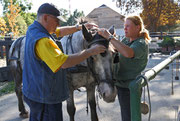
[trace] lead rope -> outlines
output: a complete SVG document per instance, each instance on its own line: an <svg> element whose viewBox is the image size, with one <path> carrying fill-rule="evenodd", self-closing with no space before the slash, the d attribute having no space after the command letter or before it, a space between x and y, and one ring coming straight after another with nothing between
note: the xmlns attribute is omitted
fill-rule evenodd
<svg viewBox="0 0 180 121"><path fill-rule="evenodd" d="M100 106L99 106L99 98L101 99L102 98L102 95L100 94L99 87L98 85L96 90L98 93L96 93L96 98L97 100L96 100L96 104L100 112L102 113ZM98 97L100 97L98 98Z"/></svg>
<svg viewBox="0 0 180 121"><path fill-rule="evenodd" d="M88 104L89 102L88 98L87 89L87 88L86 89L86 93L87 97L86 108L87 116L89 112ZM89 71L88 70L86 78L87 77L88 78ZM86 81L86 86L88 83L88 81ZM87 78L86 80L88 80Z"/></svg>
<svg viewBox="0 0 180 121"><path fill-rule="evenodd" d="M143 103L145 103L145 95L146 89L144 85L143 89L144 95ZM143 107L144 109L145 111L145 106Z"/></svg>
<svg viewBox="0 0 180 121"><path fill-rule="evenodd" d="M86 93L87 97L86 108L87 116L89 112L88 104L89 102L88 98L87 89L87 88L86 89ZM83 41L83 47L86 48L85 45L85 41ZM87 76L86 76L88 79L89 71L89 66L88 69ZM86 62L88 66L88 59L86 59ZM88 81L86 81L86 86L88 83ZM88 80L87 78L86 80Z"/></svg>
<svg viewBox="0 0 180 121"><path fill-rule="evenodd" d="M148 121L150 121L150 118L151 118L151 100L150 100L150 92L149 91L148 79L144 75L141 75L139 77L142 77L145 81L147 85L148 99L149 99L149 117L148 117ZM145 99L145 93L144 93L144 99ZM145 88L145 86L144 87ZM155 72L155 71L154 71ZM144 92L145 92L145 91Z"/></svg>
<svg viewBox="0 0 180 121"><path fill-rule="evenodd" d="M173 70L174 68L173 63L173 61L171 65L172 67L172 78L171 87L172 85L171 89L171 93L173 96L174 92L173 83L173 79L174 75Z"/></svg>
<svg viewBox="0 0 180 121"><path fill-rule="evenodd" d="M102 97L99 91L99 83L98 79L96 75L97 74L93 72L93 69L92 69L90 64L92 64L91 61L93 60L89 60L92 58L88 58L87 61L88 68L90 73L91 71L91 75L92 74L95 81L96 82L98 83L97 90L98 94L96 94L97 101L96 102L98 108L100 112L101 112L101 111L98 100L98 95L99 93L99 97L102 98ZM87 107L88 109L88 106Z"/></svg>
<svg viewBox="0 0 180 121"><path fill-rule="evenodd" d="M178 77L179 69L179 58L180 57L176 58L176 73L175 80L179 80L179 75Z"/></svg>

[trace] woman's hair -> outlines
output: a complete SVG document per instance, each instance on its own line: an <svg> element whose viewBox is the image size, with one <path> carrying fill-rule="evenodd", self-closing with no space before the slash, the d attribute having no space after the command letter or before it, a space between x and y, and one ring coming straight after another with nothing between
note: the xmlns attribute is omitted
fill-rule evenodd
<svg viewBox="0 0 180 121"><path fill-rule="evenodd" d="M141 17L136 15L132 15L134 16L129 16L124 19L127 20L127 19L132 21L135 25L139 25L140 27L140 31L139 35L140 37L144 37L147 42L150 42L151 38L150 39L149 33L147 29L145 29L143 21Z"/></svg>

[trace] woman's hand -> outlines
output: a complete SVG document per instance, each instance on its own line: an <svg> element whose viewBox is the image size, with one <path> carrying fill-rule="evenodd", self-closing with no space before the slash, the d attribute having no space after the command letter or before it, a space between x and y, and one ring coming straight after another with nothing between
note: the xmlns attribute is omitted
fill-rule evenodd
<svg viewBox="0 0 180 121"><path fill-rule="evenodd" d="M114 46L110 43L109 44L109 48L108 48L111 52L115 53L117 51Z"/></svg>
<svg viewBox="0 0 180 121"><path fill-rule="evenodd" d="M98 30L98 34L107 39L108 40L110 35L112 34L106 29L104 28L99 28Z"/></svg>

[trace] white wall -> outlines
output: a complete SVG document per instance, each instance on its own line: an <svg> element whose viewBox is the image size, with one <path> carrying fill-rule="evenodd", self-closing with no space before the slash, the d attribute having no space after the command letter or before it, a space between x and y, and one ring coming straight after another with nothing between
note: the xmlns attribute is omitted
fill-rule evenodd
<svg viewBox="0 0 180 121"><path fill-rule="evenodd" d="M117 35L119 40L122 40L120 39L124 38L125 35L124 30L125 29L116 29L116 35Z"/></svg>

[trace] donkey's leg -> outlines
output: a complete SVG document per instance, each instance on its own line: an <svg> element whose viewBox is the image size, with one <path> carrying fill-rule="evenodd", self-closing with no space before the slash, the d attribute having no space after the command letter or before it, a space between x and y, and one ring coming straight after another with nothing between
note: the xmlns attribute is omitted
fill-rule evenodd
<svg viewBox="0 0 180 121"><path fill-rule="evenodd" d="M91 113L91 121L98 121L98 115L97 117L96 107L95 94L95 84L93 84L91 85L86 87L87 89L87 94L90 107Z"/></svg>
<svg viewBox="0 0 180 121"><path fill-rule="evenodd" d="M74 121L74 117L76 109L75 107L74 100L74 96L73 91L74 90L70 89L70 93L69 96L70 96L67 100L67 111L70 117L70 121Z"/></svg>
<svg viewBox="0 0 180 121"><path fill-rule="evenodd" d="M16 72L15 76L14 74L15 80L15 89L16 95L18 99L18 107L20 112L19 116L23 118L28 118L28 111L26 111L23 101L22 88L22 73Z"/></svg>

